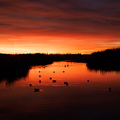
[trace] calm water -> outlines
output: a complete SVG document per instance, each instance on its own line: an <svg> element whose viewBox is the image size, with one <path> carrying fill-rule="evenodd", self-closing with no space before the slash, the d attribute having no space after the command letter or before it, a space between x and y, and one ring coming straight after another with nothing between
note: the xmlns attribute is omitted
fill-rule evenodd
<svg viewBox="0 0 120 120"><path fill-rule="evenodd" d="M98 71L90 70L87 68L85 63L63 62L54 62L53 64L44 66L33 66L28 72L27 76L19 78L11 82L6 80L1 80L0 85L0 120L9 120L7 119L14 120L68 120L102 120L106 119L115 120L120 119L120 72L111 71L111 72ZM34 88L39 89L39 92L34 92ZM68 86L64 85L64 82L68 82ZM54 83L53 80L57 80ZM32 83L32 86L28 85Z"/></svg>

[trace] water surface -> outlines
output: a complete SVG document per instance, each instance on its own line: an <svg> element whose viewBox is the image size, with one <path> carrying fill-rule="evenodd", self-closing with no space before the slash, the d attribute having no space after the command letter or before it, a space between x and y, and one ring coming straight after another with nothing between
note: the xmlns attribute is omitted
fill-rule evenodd
<svg viewBox="0 0 120 120"><path fill-rule="evenodd" d="M112 71L107 72L103 71L97 71L91 70L86 67L86 63L62 62L55 62L49 65L43 66L32 66L29 70L26 76L17 78L18 79L11 81L6 80L8 79L1 80L0 87L0 120L7 120L9 119L14 120L40 120L38 119L45 120L68 120L66 119L73 120L91 120L112 119L110 120L120 119L120 101L120 72ZM39 89L39 92L34 92L34 88ZM68 86L65 85L64 82L68 82ZM54 79L57 82L53 82ZM29 85L32 84L32 86Z"/></svg>

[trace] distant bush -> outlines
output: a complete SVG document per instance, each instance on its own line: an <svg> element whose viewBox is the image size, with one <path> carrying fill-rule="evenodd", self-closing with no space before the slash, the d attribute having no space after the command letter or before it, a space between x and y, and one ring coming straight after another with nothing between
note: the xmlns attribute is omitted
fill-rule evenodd
<svg viewBox="0 0 120 120"><path fill-rule="evenodd" d="M90 55L88 60L87 61L87 65L89 68L102 69L119 69L120 71L120 48L115 48L113 49L107 49L103 51L95 52Z"/></svg>

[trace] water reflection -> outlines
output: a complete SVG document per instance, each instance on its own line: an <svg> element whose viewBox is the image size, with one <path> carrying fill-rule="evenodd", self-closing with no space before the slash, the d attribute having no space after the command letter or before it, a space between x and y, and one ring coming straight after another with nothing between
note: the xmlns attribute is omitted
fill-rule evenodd
<svg viewBox="0 0 120 120"><path fill-rule="evenodd" d="M120 72L120 67L116 65L115 66L113 62L113 65L105 66L107 65L97 65L87 64L88 69L92 71L96 71L97 73L97 71L104 72L109 72L113 71Z"/></svg>
<svg viewBox="0 0 120 120"><path fill-rule="evenodd" d="M2 69L0 71L1 73L0 78L0 82L4 82L6 85L10 85L12 83L16 82L16 86L19 83L19 86L66 86L70 85L68 86L80 86L82 82L86 81L87 82L99 80L102 78L104 80L109 79L109 76L113 77L115 80L116 75L115 73L117 72L119 77L119 75L120 71L111 71L96 69L86 67L86 63L65 62L64 62L53 62L55 63L43 66L38 66L26 67L11 69L12 68ZM23 82L22 79L23 81L23 78L27 80ZM101 74L107 77L104 77L99 74ZM17 82L18 81L22 81L22 82Z"/></svg>
<svg viewBox="0 0 120 120"><path fill-rule="evenodd" d="M10 85L10 84L15 82L16 81L20 80L26 77L28 77L26 76L30 73L29 72L30 67L26 66L28 67L24 66L26 67L14 67L12 68L6 67L2 69L0 69L0 74L1 72L0 78L0 82L1 82L5 81L6 83L6 85Z"/></svg>
<svg viewBox="0 0 120 120"><path fill-rule="evenodd" d="M30 69L24 70L24 74L25 80L18 77L23 77L23 75L11 78L14 82L14 86L7 87L2 84L6 84L5 83L2 78L0 85L0 120L9 120L7 119L15 120L40 120L38 119L47 120L61 120L61 119L65 120L69 119L70 120L77 120L81 119L88 120L101 120L105 118L108 119L116 119L120 118L119 113L120 103L119 105L120 97L120 74L116 74L116 71L109 72L105 72L103 75L99 72L95 72L91 71L87 68L85 63L63 62L55 62L52 64L48 64L45 68L41 66L32 66ZM15 73L15 69L14 71L13 73ZM11 81L10 79L7 80ZM52 72L55 71L55 73ZM41 77L38 76L41 75Z"/></svg>
<svg viewBox="0 0 120 120"><path fill-rule="evenodd" d="M108 69L110 70L104 69L96 69L87 67L89 72L98 73L102 73L100 74L105 75L107 73L113 73L113 72L117 74L120 74L120 70L116 69L112 70L114 69Z"/></svg>

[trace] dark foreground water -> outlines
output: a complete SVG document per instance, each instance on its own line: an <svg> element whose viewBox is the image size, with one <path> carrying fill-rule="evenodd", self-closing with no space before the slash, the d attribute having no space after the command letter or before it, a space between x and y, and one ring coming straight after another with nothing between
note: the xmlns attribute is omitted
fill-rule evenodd
<svg viewBox="0 0 120 120"><path fill-rule="evenodd" d="M87 68L85 63L61 62L55 62L54 64L48 65L44 67L40 66L33 66L29 71L27 75L16 80L1 80L0 87L0 120L120 120L120 72L112 71L111 72L99 71L90 70ZM34 88L39 89L39 92L34 92ZM68 86L63 83L68 82Z"/></svg>

